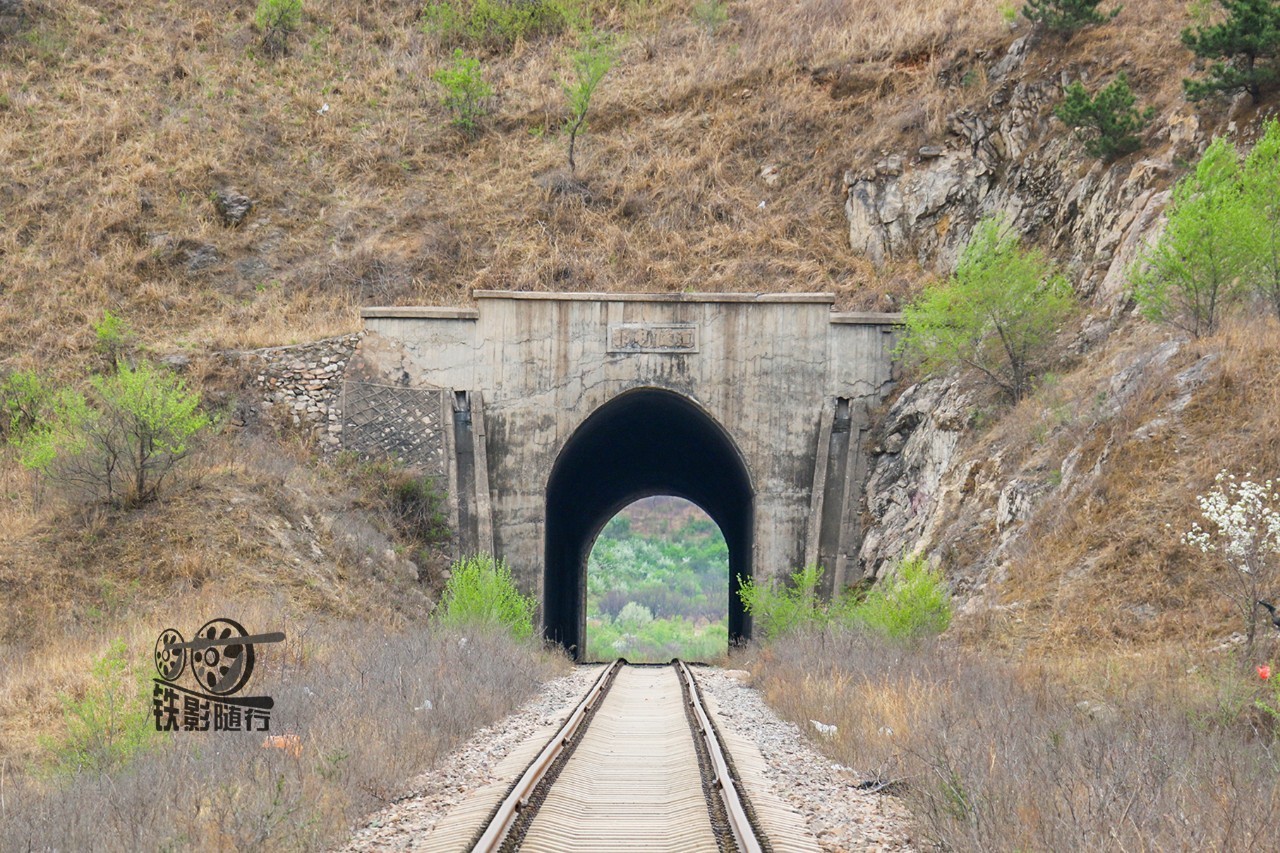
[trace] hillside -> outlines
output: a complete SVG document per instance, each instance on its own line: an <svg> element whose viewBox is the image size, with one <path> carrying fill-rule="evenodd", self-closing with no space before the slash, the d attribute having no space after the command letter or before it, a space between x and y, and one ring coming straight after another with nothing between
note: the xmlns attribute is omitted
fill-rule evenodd
<svg viewBox="0 0 1280 853"><path fill-rule="evenodd" d="M846 304L874 304L879 290L906 288L915 277L912 267L877 276L844 240L840 185L845 170L892 142L922 143L942 130L945 113L983 93L958 81L1011 37L992 6L968 0L909 14L894 4L811 4L803 15L780 2L713 3L725 19L714 27L700 24L689 3L625 3L584 7L598 28L618 36L618 59L594 100L576 179L565 180L564 98L560 88L573 35L548 35L477 53L495 93L479 137L470 141L449 125L432 73L446 63L450 48L422 31L414 2L309 2L286 57L263 57L250 2L47 4L29 0L21 17L8 17L0 52L0 208L5 276L0 358L5 363L65 363L88 349L87 325L107 308L129 320L156 348L201 350L309 340L356 327L355 308L369 303L465 303L470 288L645 290L835 290ZM223 226L210 194L232 188L254 202L238 228ZM1133 11L1135 32L1151 23ZM884 103L912 104L886 114Z"/></svg>
<svg viewBox="0 0 1280 853"><path fill-rule="evenodd" d="M33 368L71 378L99 363L91 325L108 310L131 326L141 351L195 356L188 377L226 412L244 404L244 391L215 355L225 349L303 341L355 329L360 305L467 302L470 289L835 291L842 307L895 308L944 264L923 247L874 257L851 247L845 192L888 157L905 160L908 174L929 169L920 147L963 148L966 116L999 125L1013 96L1071 77L1103 78L1126 69L1140 99L1160 111L1145 150L1114 165L1091 222L1120 216L1129 185L1165 186L1226 112L1225 104L1188 105L1179 88L1191 54L1175 42L1183 21L1156 2L1129 2L1115 21L1064 39L1029 35L1028 23L975 0L936 4L736 2L595 4L573 8L615 39L617 59L594 99L576 176L566 172L562 84L577 37L565 31L470 45L495 93L474 139L451 127L432 73L445 65L454 42L424 30L418 5L398 2L310 2L283 56L267 56L249 3L52 3L26 0L0 9L0 254L5 268L0 315L0 369ZM5 465L6 565L14 578L43 578L30 543L64 514L10 458ZM1057 172L1089 178L1100 168L1069 140L1042 97L1038 113L1021 117ZM204 465L228 493L260 491L233 434ZM218 540L222 514L158 507L146 512L179 515L192 541ZM223 221L214 196L233 189L253 202L238 226ZM1030 230L1076 264L1087 263L1065 228ZM996 199L1017 176L1015 156L1005 145L993 176ZM80 544L61 560L75 566L97 557L95 548ZM1102 289L1093 304L1116 317L1115 295ZM110 546L128 555L141 547L128 537ZM32 617L19 617L3 635L15 638ZM943 233L950 215L917 226ZM250 514L251 525L279 526Z"/></svg>
<svg viewBox="0 0 1280 853"><path fill-rule="evenodd" d="M1186 101L1181 82L1194 66L1178 32L1217 14L1216 6L1129 0L1114 20L1067 38L1033 33L1014 8L991 1L586 0L559 6L613 39L616 58L593 100L575 174L568 171L563 85L578 35L558 24L523 38L462 43L494 90L474 136L453 127L432 74L448 65L457 41L423 26L423 5L413 0L309 0L283 55L267 54L251 0L0 1L0 376L25 368L73 382L104 368L92 326L108 311L131 327L133 355L174 356L220 426L164 500L132 511L84 505L22 468L10 448L0 453L0 651L23 662L0 677L0 763L33 761L59 713L59 693L84 694L89 666L117 635L143 660L160 626L237 605L261 616L265 599L305 624L352 623L361 643L423 624L445 578L446 552L405 525L395 471L327 457L287 422L252 416L253 392L228 351L301 342L357 331L362 305L468 304L473 290L835 292L839 309L895 310L950 269L976 218L1000 209L1066 269L1081 307L1059 334L1054 366L1029 398L1012 407L964 377L908 375L878 420L860 556L871 574L918 549L947 571L959 610L950 638L983 650L1055 661L1053 677L1093 684L1174 654L1191 669L1227 641L1239 622L1215 591L1222 569L1178 542L1218 471L1280 471L1280 324L1257 311L1236 311L1216 334L1195 341L1135 316L1125 276L1144 241L1156 233L1168 191L1218 133L1249 147L1277 98ZM1053 112L1066 82L1105 83L1122 70L1155 117L1139 151L1108 164L1089 157ZM220 213L217 199L235 194L253 202L240 221ZM344 655L341 636L314 653L329 662Z"/></svg>

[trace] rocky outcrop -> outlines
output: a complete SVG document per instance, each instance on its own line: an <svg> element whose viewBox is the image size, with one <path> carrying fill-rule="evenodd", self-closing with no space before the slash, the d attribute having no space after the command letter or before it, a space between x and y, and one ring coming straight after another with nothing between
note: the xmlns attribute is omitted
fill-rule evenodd
<svg viewBox="0 0 1280 853"><path fill-rule="evenodd" d="M212 200L223 224L229 227L238 227L244 220L253 206L253 200L231 188L222 188L213 193Z"/></svg>
<svg viewBox="0 0 1280 853"><path fill-rule="evenodd" d="M1187 344L1151 333L1107 347L1090 386L1078 386L1062 403L1045 402L1040 412L1022 410L1022 414L989 430L973 431L974 395L954 378L932 379L907 388L885 413L869 463L860 564L865 576L883 577L903 555L923 554L945 569L961 615L1002 607L998 593L1011 567L1035 542L1037 525L1079 512L1110 474L1112 461L1151 441L1177 435L1184 412L1218 374L1220 357L1212 352L1193 360ZM1064 583L1085 582L1093 564L1085 560Z"/></svg>
<svg viewBox="0 0 1280 853"><path fill-rule="evenodd" d="M866 533L858 556L865 576L878 577L884 567L906 554L913 553L935 514L942 494L942 479L951 469L960 439L969 418L969 395L958 389L953 381L935 379L909 387L891 406L879 431L880 440L872 452L865 494Z"/></svg>
<svg viewBox="0 0 1280 853"><path fill-rule="evenodd" d="M1063 512L1098 484L1114 449L1176 429L1181 411L1216 368L1211 357L1187 366L1180 342L1145 338L1113 348L1105 343L1127 309L1129 272L1160 228L1178 163L1193 160L1208 142L1197 118L1184 106L1163 117L1147 159L1134 156L1109 164L1088 157L1053 113L1069 76L1025 69L1029 42L1020 38L987 70L994 92L980 108L959 110L947 118L945 139L910 152L884 156L871 167L846 173L846 211L851 246L878 265L908 258L944 276L952 271L977 222L996 215L1062 260L1080 297L1092 308L1070 348L1076 355L1109 353L1088 409L1064 417L1040 413L1042 438L1033 441L1008 430L982 431L981 448L974 447L973 396L954 378L934 379L906 389L884 415L868 470L859 561L865 577L879 577L904 555L923 553L945 567L962 611L993 605L1007 568L1028 545L1027 533L1046 511ZM1154 381L1177 392L1155 412L1136 414ZM1107 440L1083 438L1100 430Z"/></svg>
<svg viewBox="0 0 1280 853"><path fill-rule="evenodd" d="M879 265L891 259L914 258L923 266L943 274L951 272L976 223L987 216L1002 215L1023 234L1049 246L1067 261L1080 294L1113 311L1125 302L1124 277L1169 199L1164 189L1172 179L1174 158L1192 158L1206 142L1194 115L1173 114L1159 132L1162 155L1152 159L1129 158L1110 165L1086 157L1052 113L1067 79L1031 79L1021 72L1028 44L1019 38L989 72L998 87L981 109L963 109L947 117L947 135L940 145L925 146L912 155L887 156L867 170L846 173L846 212L851 246Z"/></svg>
<svg viewBox="0 0 1280 853"><path fill-rule="evenodd" d="M175 268L183 268L192 273L202 272L218 265L224 260L223 256L216 246L195 239L173 239L169 235L161 234L152 238L155 259L167 266Z"/></svg>

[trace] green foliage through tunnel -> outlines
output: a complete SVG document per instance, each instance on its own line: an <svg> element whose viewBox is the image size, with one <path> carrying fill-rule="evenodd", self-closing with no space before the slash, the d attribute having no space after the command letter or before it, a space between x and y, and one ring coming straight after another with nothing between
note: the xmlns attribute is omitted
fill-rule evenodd
<svg viewBox="0 0 1280 853"><path fill-rule="evenodd" d="M674 657L706 661L724 656L728 646L729 566L728 547L717 525L697 506L680 498L661 496L639 500L620 511L603 527L590 552L587 575L587 660L610 660L621 656L633 662L665 662Z"/></svg>

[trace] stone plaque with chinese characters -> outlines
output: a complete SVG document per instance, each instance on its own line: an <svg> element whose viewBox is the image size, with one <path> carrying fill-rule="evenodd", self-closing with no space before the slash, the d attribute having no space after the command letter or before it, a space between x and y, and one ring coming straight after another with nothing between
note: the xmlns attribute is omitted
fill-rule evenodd
<svg viewBox="0 0 1280 853"><path fill-rule="evenodd" d="M650 353L683 354L697 353L699 349L698 327L693 324L668 324L623 323L608 325L608 353Z"/></svg>

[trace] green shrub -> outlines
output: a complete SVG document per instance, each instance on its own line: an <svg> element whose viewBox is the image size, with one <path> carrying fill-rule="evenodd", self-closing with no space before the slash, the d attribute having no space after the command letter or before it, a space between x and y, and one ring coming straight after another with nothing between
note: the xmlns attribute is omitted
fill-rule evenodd
<svg viewBox="0 0 1280 853"><path fill-rule="evenodd" d="M1167 213L1167 224L1155 246L1149 249L1131 275L1134 297L1144 317L1168 323L1197 337L1214 332L1225 309L1253 292L1280 316L1280 204L1275 189L1280 182L1280 122L1266 122L1263 136L1242 162L1235 146L1226 139L1215 139L1190 175L1185 176L1175 187Z"/></svg>
<svg viewBox="0 0 1280 853"><path fill-rule="evenodd" d="M1273 119L1265 123L1264 134L1245 159L1242 171L1245 201L1251 213L1251 221L1255 231L1251 254L1255 260L1258 274L1251 277L1259 293L1280 318L1280 195L1275 191L1280 184L1280 122Z"/></svg>
<svg viewBox="0 0 1280 853"><path fill-rule="evenodd" d="M1015 404L1030 392L1036 372L1044 366L1055 333L1076 304L1069 282L1040 251L1021 249L1018 235L997 219L980 221L962 253L955 273L947 281L929 286L920 297L904 309L905 332L897 349L929 372L961 368L973 371L1003 391Z"/></svg>
<svg viewBox="0 0 1280 853"><path fill-rule="evenodd" d="M118 316L107 310L103 314L99 321L91 326L95 337L95 351L100 354L111 368L115 368L133 345L135 336L131 328Z"/></svg>
<svg viewBox="0 0 1280 853"><path fill-rule="evenodd" d="M1150 107L1140 112L1135 106L1135 98L1122 72L1112 83L1091 97L1078 80L1067 87L1065 99L1054 112L1063 122L1083 136L1085 148L1090 155L1109 161L1136 151L1141 145L1139 135L1155 115L1155 109Z"/></svg>
<svg viewBox="0 0 1280 853"><path fill-rule="evenodd" d="M747 613L752 617L755 629L766 639L773 639L799 629L826 625L829 614L818 593L818 587L824 572L823 567L814 565L795 571L790 577L790 583L779 590L773 580L766 585L747 579L740 578L739 596Z"/></svg>
<svg viewBox="0 0 1280 853"><path fill-rule="evenodd" d="M489 627L502 629L518 640L525 640L533 636L533 617L536 606L535 598L520 593L505 562L484 554L462 559L453 564L441 601L435 612L434 618L441 626L452 629L483 628Z"/></svg>
<svg viewBox="0 0 1280 853"><path fill-rule="evenodd" d="M1215 139L1192 172L1177 183L1167 213L1167 223L1156 244L1147 251L1131 275L1134 297L1144 317L1168 323L1197 337L1214 332L1225 309L1253 293L1280 316L1280 204L1275 187L1280 184L1280 121L1266 122L1263 136L1242 162L1235 145L1225 139Z"/></svg>
<svg viewBox="0 0 1280 853"><path fill-rule="evenodd" d="M1104 23L1114 18L1120 11L1120 6L1108 13L1102 13L1097 10L1100 0L1027 0L1022 13L1032 22L1054 32L1066 35L1091 24Z"/></svg>
<svg viewBox="0 0 1280 853"><path fill-rule="evenodd" d="M648 608L635 602L629 602L621 609L614 623L627 630L634 630L654 622L654 616Z"/></svg>
<svg viewBox="0 0 1280 853"><path fill-rule="evenodd" d="M51 399L51 392L41 377L33 371L15 371L0 379L0 439L15 442L25 435L43 419Z"/></svg>
<svg viewBox="0 0 1280 853"><path fill-rule="evenodd" d="M586 119L593 95L603 78L611 68L615 59L615 50L608 36L592 33L582 35L578 49L570 53L569 60L573 75L571 79L561 82L570 110L570 115L565 128L569 134L568 161L571 173L576 171L575 148L577 137L586 131Z"/></svg>
<svg viewBox="0 0 1280 853"><path fill-rule="evenodd" d="M692 9L694 20L711 34L728 20L728 11L725 4L722 0L705 0L695 4Z"/></svg>
<svg viewBox="0 0 1280 853"><path fill-rule="evenodd" d="M441 542L449 538L450 532L446 516L445 495L438 487L434 478L407 475L392 481L391 488L391 502L396 524L401 533L424 546Z"/></svg>
<svg viewBox="0 0 1280 853"><path fill-rule="evenodd" d="M488 113L486 101L494 94L492 87L485 82L482 76L479 60L465 56L460 48L454 51L452 64L433 73L431 78L444 89L443 103L453 116L451 123L467 135L474 135L478 129L478 120Z"/></svg>
<svg viewBox="0 0 1280 853"><path fill-rule="evenodd" d="M133 368L121 362L112 375L90 379L90 395L68 386L50 393L47 414L23 433L10 437L24 465L81 494L127 508L152 501L177 465L190 454L193 439L211 423L209 417L199 411L200 395L187 390L181 379L144 362Z"/></svg>
<svg viewBox="0 0 1280 853"><path fill-rule="evenodd" d="M873 586L861 601L844 609L839 620L860 626L893 639L904 639L941 633L951 624L950 594L941 572L931 570L922 555L902 560L890 577Z"/></svg>
<svg viewBox="0 0 1280 853"><path fill-rule="evenodd" d="M1260 60L1275 60L1280 54L1280 5L1273 0L1218 0L1228 16L1221 23L1185 29L1181 35L1182 42L1201 59L1213 59L1203 80L1184 79L1183 84L1189 99L1199 100L1219 92L1247 91L1256 105L1259 100L1262 89L1276 81L1278 73L1274 65L1259 64Z"/></svg>
<svg viewBox="0 0 1280 853"><path fill-rule="evenodd" d="M272 56L281 55L287 51L287 41L290 35L299 28L302 16L302 0L260 0L255 17L255 22L262 34L261 43L265 52Z"/></svg>
<svg viewBox="0 0 1280 853"><path fill-rule="evenodd" d="M580 22L580 11L568 0L435 0L422 9L422 29L447 46L467 45L492 50L506 50L519 41L545 35L554 35Z"/></svg>
<svg viewBox="0 0 1280 853"><path fill-rule="evenodd" d="M1167 213L1167 223L1155 246L1145 253L1132 276L1133 295L1142 314L1149 319L1174 325L1196 337L1212 333L1217 327L1224 306L1237 299L1254 264L1252 233L1256 223L1245 197L1238 154L1232 142L1219 138L1209 145L1193 173L1176 183Z"/></svg>
<svg viewBox="0 0 1280 853"><path fill-rule="evenodd" d="M64 694L60 695L67 731L64 738L45 738L41 744L50 752L58 771L70 773L84 769L100 772L122 764L163 737L154 727L150 699L151 683L146 669L131 666L125 642L117 638L110 645L106 653L91 666L92 684L83 696L76 698Z"/></svg>
<svg viewBox="0 0 1280 853"><path fill-rule="evenodd" d="M621 656L633 663L664 663L674 658L706 662L723 658L728 649L728 630L725 622L702 625L687 619L678 617L669 619L653 619L642 624L622 625L619 621L594 623L589 618L585 661L609 661Z"/></svg>
<svg viewBox="0 0 1280 853"><path fill-rule="evenodd" d="M923 557L914 557L903 561L882 581L860 597L854 590L845 591L832 601L823 600L818 590L824 572L821 566L810 566L793 573L787 586L780 590L772 582L765 586L749 580L742 581L739 594L746 610L753 618L755 627L765 639L773 639L796 631L822 629L833 625L860 628L898 640L940 633L949 626L951 615L949 596L942 573L930 570Z"/></svg>

